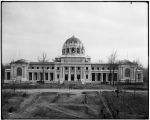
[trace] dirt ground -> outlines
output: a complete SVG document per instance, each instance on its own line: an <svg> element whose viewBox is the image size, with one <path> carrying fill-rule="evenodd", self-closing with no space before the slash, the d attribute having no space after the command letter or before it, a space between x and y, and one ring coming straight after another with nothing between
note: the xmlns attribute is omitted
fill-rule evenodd
<svg viewBox="0 0 150 120"><path fill-rule="evenodd" d="M123 118L127 111L123 110L122 111L118 108L119 112L115 113L114 112L117 108L117 104L113 101L119 100L117 101L122 101L121 97L117 98L115 93L113 93L110 91L105 92L103 91L91 91L69 92L38 92L30 93L16 92L15 95L11 95L14 93L9 94L6 92L7 93L3 93L2 98L2 117L5 118L12 118L10 119L16 118L20 119L21 118L25 118L27 119L32 118L37 119L35 118L52 119L58 119L62 118L67 119L82 118L86 119L87 118L105 118L103 119L108 118L106 119L113 118ZM149 105L148 104L146 100L145 102L140 96L136 94L136 103L135 106L130 107L130 105L128 105L128 111L130 114L127 113L127 117L125 118L146 118L148 113L147 108L144 106L142 110L137 112L131 112L131 109L135 107L139 109L140 108L136 105L140 103L140 107L145 104ZM139 116L138 117L138 112L142 112L141 111L144 113ZM130 96L132 93L127 93L126 97ZM125 101L127 107L127 99L123 100ZM121 102L118 105L123 107ZM132 105L135 101L131 100ZM132 99L132 97L129 97L129 99ZM108 100L111 98L111 101ZM123 96L123 93L122 95L119 96Z"/></svg>

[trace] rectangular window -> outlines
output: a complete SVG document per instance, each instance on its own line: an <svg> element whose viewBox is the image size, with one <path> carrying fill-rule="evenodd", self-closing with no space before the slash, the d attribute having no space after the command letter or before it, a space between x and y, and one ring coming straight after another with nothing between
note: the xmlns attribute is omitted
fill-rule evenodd
<svg viewBox="0 0 150 120"><path fill-rule="evenodd" d="M7 72L7 80L10 80L10 72Z"/></svg>
<svg viewBox="0 0 150 120"><path fill-rule="evenodd" d="M53 81L53 73L50 73L50 81Z"/></svg>
<svg viewBox="0 0 150 120"><path fill-rule="evenodd" d="M74 70L74 67L71 67L71 70Z"/></svg>
<svg viewBox="0 0 150 120"><path fill-rule="evenodd" d="M98 81L100 81L101 74L99 72L98 75Z"/></svg>
<svg viewBox="0 0 150 120"><path fill-rule="evenodd" d="M68 74L65 74L65 80L68 80Z"/></svg>
<svg viewBox="0 0 150 120"><path fill-rule="evenodd" d="M29 72L29 80L32 80L32 74L33 73Z"/></svg>
<svg viewBox="0 0 150 120"><path fill-rule="evenodd" d="M88 75L86 75L86 79L88 79Z"/></svg>
<svg viewBox="0 0 150 120"><path fill-rule="evenodd" d="M92 73L92 81L95 81L95 73Z"/></svg>
<svg viewBox="0 0 150 120"><path fill-rule="evenodd" d="M80 74L78 74L77 77L78 80L80 80Z"/></svg>
<svg viewBox="0 0 150 120"><path fill-rule="evenodd" d="M39 69L39 67L36 68Z"/></svg>
<svg viewBox="0 0 150 120"><path fill-rule="evenodd" d="M71 81L74 81L74 74L71 74Z"/></svg>
<svg viewBox="0 0 150 120"><path fill-rule="evenodd" d="M40 73L40 80L43 80L43 73Z"/></svg>
<svg viewBox="0 0 150 120"><path fill-rule="evenodd" d="M92 70L94 70L94 67L92 67Z"/></svg>
<svg viewBox="0 0 150 120"><path fill-rule="evenodd" d="M142 79L141 78L141 74L138 74L138 80Z"/></svg>
<svg viewBox="0 0 150 120"><path fill-rule="evenodd" d="M114 73L114 81L117 81L117 73Z"/></svg>
<svg viewBox="0 0 150 120"><path fill-rule="evenodd" d="M34 67L31 68L34 69Z"/></svg>
<svg viewBox="0 0 150 120"><path fill-rule="evenodd" d="M106 82L106 73L103 73L103 82Z"/></svg>
<svg viewBox="0 0 150 120"><path fill-rule="evenodd" d="M34 76L34 80L37 80L37 73L35 71Z"/></svg>
<svg viewBox="0 0 150 120"><path fill-rule="evenodd" d="M69 48L67 48L67 53L69 53Z"/></svg>
<svg viewBox="0 0 150 120"><path fill-rule="evenodd" d="M59 74L57 74L57 79L59 79Z"/></svg>
<svg viewBox="0 0 150 120"><path fill-rule="evenodd" d="M86 67L86 70L88 70L88 67Z"/></svg>
<svg viewBox="0 0 150 120"><path fill-rule="evenodd" d="M48 73L45 73L45 80L48 80Z"/></svg>
<svg viewBox="0 0 150 120"><path fill-rule="evenodd" d="M68 67L65 67L65 70L68 70Z"/></svg>
<svg viewBox="0 0 150 120"><path fill-rule="evenodd" d="M57 70L59 70L59 67L57 67Z"/></svg>

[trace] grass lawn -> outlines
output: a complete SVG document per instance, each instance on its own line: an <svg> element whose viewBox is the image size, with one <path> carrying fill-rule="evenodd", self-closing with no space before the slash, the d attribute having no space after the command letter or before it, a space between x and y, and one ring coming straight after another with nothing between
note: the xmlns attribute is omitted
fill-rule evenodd
<svg viewBox="0 0 150 120"><path fill-rule="evenodd" d="M96 118L108 118L106 119L113 118L120 118L124 119L125 118L137 118L141 119L144 118L148 118L148 96L145 92L145 94L136 92L135 97L134 98L133 93L123 93L123 92L119 94L119 97L116 96L115 92L105 92L105 91L100 93L95 91L96 92L84 92L75 94L73 93L64 93L50 92L36 93L28 94L20 92L17 92L14 94L10 91L5 92L4 90L2 93L2 117L6 119L12 119L16 118L20 119L23 118L27 119L31 118L36 119L62 119L60 118L68 119L81 118L85 119ZM118 115L116 115L116 110L119 110ZM112 114L112 118L111 116L109 112L109 110ZM105 101L106 105L103 105ZM85 101L85 97L86 95L86 99Z"/></svg>
<svg viewBox="0 0 150 120"><path fill-rule="evenodd" d="M48 89L46 88L53 89L113 89L117 87L115 86L109 85L93 84L83 84L85 85L81 84L62 84L54 83L38 84L39 83L33 84L27 83L24 83L20 84L3 84L2 88L5 89L15 89L13 88L18 89Z"/></svg>
<svg viewBox="0 0 150 120"><path fill-rule="evenodd" d="M120 118L124 119L122 118L130 119L134 118L134 119L138 118L140 119L144 118L148 118L148 101L149 103L148 96L148 92L147 94L145 93L146 94L136 92L134 96L134 93L132 93L124 92L119 94L119 96L118 98L115 92L108 92L104 91L103 93L102 91L102 94L105 99L105 101L106 101L109 108L112 112L115 119L115 116L117 117L116 118ZM118 109L119 115L117 116L116 116L116 114Z"/></svg>
<svg viewBox="0 0 150 120"><path fill-rule="evenodd" d="M22 83L20 84L3 84L2 87L4 89L15 89L13 88L18 89L110 89L112 90L117 88L117 86L110 85L106 84L94 83L90 84L92 83L83 84L85 85L81 84L67 84L51 83L40 84L38 83L33 84L29 83ZM144 84L135 84L137 85L129 84L123 84L119 85L121 89L132 90L148 90L148 86Z"/></svg>

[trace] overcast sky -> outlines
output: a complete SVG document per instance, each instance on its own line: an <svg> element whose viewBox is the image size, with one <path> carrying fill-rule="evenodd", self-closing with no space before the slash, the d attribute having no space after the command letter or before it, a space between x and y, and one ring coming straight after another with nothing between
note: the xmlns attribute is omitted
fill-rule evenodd
<svg viewBox="0 0 150 120"><path fill-rule="evenodd" d="M56 57L61 55L62 47L64 42L73 35L80 39L83 43L85 48L85 54L91 57L92 62L97 62L100 60L107 62L108 57L113 51L117 50L118 59L126 59L133 60L138 58L145 67L148 63L148 26L147 22L148 20L147 15L148 7L147 3L143 2L133 2L132 4L129 2L3 2L2 7L2 51L3 55L2 57L3 63L9 63L12 59L16 60L22 58L27 60L36 61L38 56L42 56L41 55L44 51L51 60Z"/></svg>

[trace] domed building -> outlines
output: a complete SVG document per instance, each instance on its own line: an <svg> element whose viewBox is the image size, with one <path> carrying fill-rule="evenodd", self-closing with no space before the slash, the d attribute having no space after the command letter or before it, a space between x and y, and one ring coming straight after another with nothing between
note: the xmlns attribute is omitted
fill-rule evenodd
<svg viewBox="0 0 150 120"><path fill-rule="evenodd" d="M30 62L23 59L11 62L10 65L10 69L6 69L5 72L5 83L10 83L14 81L19 82L34 82L43 81L46 83L84 83L82 84L89 83L108 83L108 84L112 82L112 74L113 76L113 81L116 82L143 82L143 72L142 70L138 68L137 64L134 63L127 60L123 60L120 62L115 64L115 68L113 70L113 75L112 72L111 65L107 63L91 63L91 59L89 56L85 55L85 48L83 44L80 39L74 36L71 37L65 41L62 47L62 53L61 57L57 57L53 62Z"/></svg>
<svg viewBox="0 0 150 120"><path fill-rule="evenodd" d="M62 51L62 55L67 56L84 56L85 50L82 42L77 38L73 36L71 38L67 39L63 46Z"/></svg>

